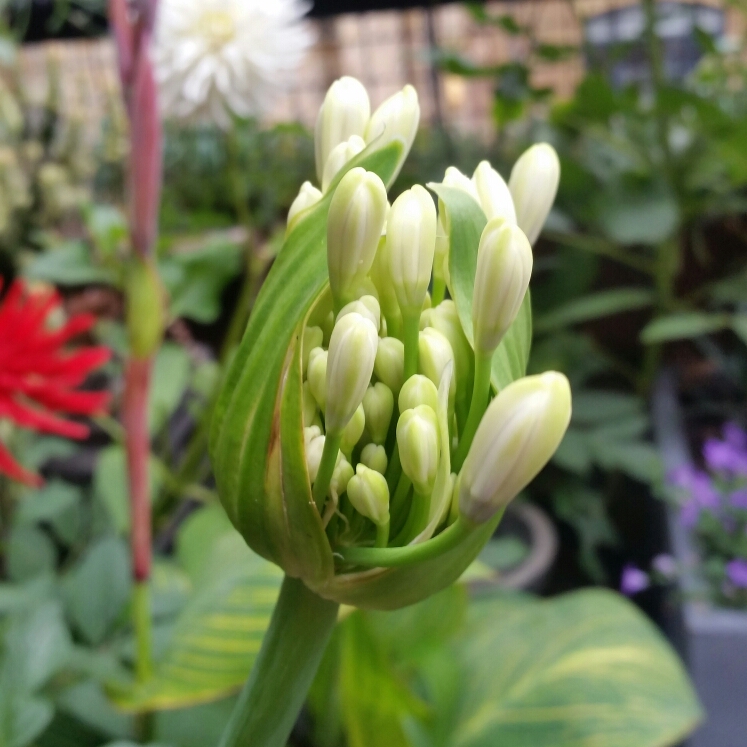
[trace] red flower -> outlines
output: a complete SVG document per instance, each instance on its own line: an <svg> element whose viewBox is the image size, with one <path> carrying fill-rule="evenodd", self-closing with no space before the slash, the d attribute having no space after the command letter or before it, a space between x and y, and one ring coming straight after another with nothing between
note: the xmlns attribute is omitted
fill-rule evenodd
<svg viewBox="0 0 747 747"><path fill-rule="evenodd" d="M76 391L92 370L107 362L112 354L106 347L83 347L71 352L64 347L73 338L89 330L95 322L95 316L84 314L73 316L64 325L54 328L49 323L49 316L61 308L61 296L54 290L30 291L21 281L15 281L0 306L0 418L7 418L22 427L75 439L85 439L90 431L85 425L65 419L57 414L88 415L104 413L109 400L108 392ZM32 486L38 486L43 482L39 476L23 468L0 442L0 473Z"/></svg>

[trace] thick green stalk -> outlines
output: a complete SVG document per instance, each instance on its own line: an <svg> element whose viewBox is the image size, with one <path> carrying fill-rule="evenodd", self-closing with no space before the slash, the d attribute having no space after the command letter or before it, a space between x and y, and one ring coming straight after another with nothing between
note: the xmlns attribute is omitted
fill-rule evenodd
<svg viewBox="0 0 747 747"><path fill-rule="evenodd" d="M487 406L490 388L492 358L488 355L476 355L475 362L475 377L471 405L463 433L460 434L459 445L454 462L454 470L458 473L461 469Z"/></svg>
<svg viewBox="0 0 747 747"><path fill-rule="evenodd" d="M304 702L337 619L338 605L323 599L309 590L300 580L286 577L270 623L254 666L223 734L219 747L286 747L287 741Z"/></svg>
<svg viewBox="0 0 747 747"><path fill-rule="evenodd" d="M314 501L320 513L322 512L336 464L342 436L327 433L321 459L316 478L313 487L313 495Z"/></svg>

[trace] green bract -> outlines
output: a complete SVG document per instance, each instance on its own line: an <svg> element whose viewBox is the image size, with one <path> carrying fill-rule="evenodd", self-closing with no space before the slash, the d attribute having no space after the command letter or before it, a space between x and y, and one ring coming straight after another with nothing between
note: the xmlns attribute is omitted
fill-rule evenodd
<svg viewBox="0 0 747 747"><path fill-rule="evenodd" d="M487 390L498 392L525 374L531 338L531 315L528 297L494 355L478 366L474 389L485 387L486 402L473 402L468 421L464 397L458 398L455 411L453 382L455 370L475 372L472 344L472 310L478 247L487 217L472 196L457 188L431 184L440 201L442 224L449 226L448 270L453 322L465 335L450 335L458 342L459 361L445 358L437 373L421 370L435 379L438 458L436 470L414 491L397 450L397 423L402 415L398 406L402 342L404 338L406 379L418 370L418 309L404 308L405 329L393 329L391 314L382 306L383 316L371 387L379 387L395 405L387 435L375 422L374 391L355 379L355 406L367 391L362 410L372 419L355 445L345 442L345 455L354 467L372 459L386 466L391 518L383 532L352 505L367 506L364 485L354 478L355 502L341 495L348 483L329 485L340 443L339 433L327 432L324 455L318 455L320 441L306 437L315 454L306 454L303 413L321 423L331 398L351 398L345 379L325 392L326 404L316 411L308 399L321 384L314 360L324 352L304 350L303 341L318 343L318 330L324 330L324 348L328 347L336 311L329 285L327 246L327 216L341 179L354 167L375 173L389 186L404 160L409 138L377 140L341 168L322 200L294 217L287 239L266 281L216 407L211 436L211 455L221 500L233 523L256 552L282 567L288 576L299 578L316 594L332 601L372 609L396 609L425 598L455 581L476 557L500 520L501 511L479 525L459 515L454 482L465 455L454 448L457 433L465 432L461 451L467 451L474 434L468 422L477 423L487 407ZM365 278L355 298L381 293L381 281L397 269L384 253L374 264L375 281ZM473 391L473 381L459 383L460 390ZM311 465L318 472L314 486L308 472ZM379 252L385 251L386 241L380 241ZM368 478L383 480L374 472Z"/></svg>

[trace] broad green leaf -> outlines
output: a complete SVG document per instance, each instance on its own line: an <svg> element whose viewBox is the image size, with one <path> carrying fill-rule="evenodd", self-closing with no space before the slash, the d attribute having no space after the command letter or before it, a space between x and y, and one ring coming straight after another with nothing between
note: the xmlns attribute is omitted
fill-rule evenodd
<svg viewBox="0 0 747 747"><path fill-rule="evenodd" d="M0 584L0 615L16 612L22 610L40 602L46 598L53 596L54 590L54 578L51 574L36 578L24 584Z"/></svg>
<svg viewBox="0 0 747 747"><path fill-rule="evenodd" d="M536 333L545 333L554 331L567 326L597 319L603 317L650 306L654 301L654 294L650 289L636 288L619 288L611 290L598 292L572 301L543 315L534 321L534 328Z"/></svg>
<svg viewBox="0 0 747 747"><path fill-rule="evenodd" d="M211 581L202 585L178 617L170 641L162 658L158 661L154 675L147 683L135 684L130 688L112 685L110 693L116 706L128 712L137 712L180 708L213 701L232 693L241 687L258 652L276 600L282 575L276 567L250 552L239 535L232 530L216 543L206 571Z"/></svg>
<svg viewBox="0 0 747 747"><path fill-rule="evenodd" d="M485 215L480 207L471 196L458 189L438 184L428 184L443 202L450 217L450 292L456 304L463 330L473 346L472 304L480 238L487 222ZM530 351L532 335L531 302L528 293L517 317L495 354L493 359L491 380L494 387L499 391L515 380L525 375Z"/></svg>
<svg viewBox="0 0 747 747"><path fill-rule="evenodd" d="M156 715L155 738L157 742L149 747L212 747L219 744L220 738L235 706L236 699L232 697L216 702L184 709L160 712Z"/></svg>
<svg viewBox="0 0 747 747"><path fill-rule="evenodd" d="M677 743L693 729L703 715L683 667L668 643L631 603L609 592L592 589L541 602L530 598L489 598L473 603L469 623L457 646L461 675L457 703L436 703L437 708L456 708L452 734L439 736L433 743L459 747L634 747L660 747Z"/></svg>
<svg viewBox="0 0 747 747"><path fill-rule="evenodd" d="M20 525L13 527L8 537L6 547L6 571L10 580L17 582L28 581L40 575L52 572L55 567L57 559L57 553L53 543L48 534L35 527Z"/></svg>
<svg viewBox="0 0 747 747"><path fill-rule="evenodd" d="M152 435L158 434L165 425L180 403L188 386L190 377L190 362L189 355L183 347L166 342L160 349L154 363L149 398L149 427Z"/></svg>
<svg viewBox="0 0 747 747"><path fill-rule="evenodd" d="M736 335L747 345L747 314L738 314L733 317L731 322L732 328Z"/></svg>
<svg viewBox="0 0 747 747"><path fill-rule="evenodd" d="M63 592L68 616L76 628L87 641L95 645L101 643L117 618L121 615L130 597L131 589L130 560L128 549L123 540L117 537L106 537L94 544L82 559L63 579Z"/></svg>
<svg viewBox="0 0 747 747"><path fill-rule="evenodd" d="M215 505L198 510L189 517L181 527L177 536L176 545L177 557L181 566L191 578L193 584L198 585L209 569L209 559L214 550L215 544L219 539L233 531L231 524L223 509L219 506Z"/></svg>
<svg viewBox="0 0 747 747"><path fill-rule="evenodd" d="M112 285L116 283L116 276L110 271L99 266L94 262L91 250L81 241L70 241L48 250L39 256L25 269L24 274L28 279L49 282L57 285L72 286L102 283Z"/></svg>
<svg viewBox="0 0 747 747"><path fill-rule="evenodd" d="M45 729L52 720L54 713L54 708L51 702L44 698L32 696L19 696L11 701L8 717L4 719L0 727L3 741L8 747L28 747ZM0 703L0 708L4 709L5 703Z"/></svg>
<svg viewBox="0 0 747 747"><path fill-rule="evenodd" d="M52 526L58 536L69 544L76 538L80 523L80 515L81 489L66 482L52 480L46 483L42 489L27 492L20 501L14 519L20 524L31 524L47 522Z"/></svg>
<svg viewBox="0 0 747 747"><path fill-rule="evenodd" d="M595 390L583 390L574 394L572 424L593 424L606 425L625 417L637 415L645 411L645 404L639 397L619 392Z"/></svg>
<svg viewBox="0 0 747 747"><path fill-rule="evenodd" d="M698 337L722 330L730 326L731 320L730 316L726 314L712 314L704 312L681 312L657 318L648 324L641 333L640 338L644 344L654 344L681 339Z"/></svg>
<svg viewBox="0 0 747 747"><path fill-rule="evenodd" d="M100 734L103 740L127 737L132 733L134 724L131 716L117 712L107 698L103 688L99 683L92 680L87 680L73 684L61 691L56 700L57 710L74 717L78 722Z"/></svg>
<svg viewBox="0 0 747 747"><path fill-rule="evenodd" d="M102 734L98 731L84 725L74 717L57 710L51 722L44 732L34 740L35 747L100 747L107 738L107 735Z"/></svg>

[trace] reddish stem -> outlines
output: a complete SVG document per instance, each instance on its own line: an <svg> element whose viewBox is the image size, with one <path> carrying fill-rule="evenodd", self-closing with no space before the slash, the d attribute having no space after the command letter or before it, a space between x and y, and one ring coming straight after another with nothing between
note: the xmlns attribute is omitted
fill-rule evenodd
<svg viewBox="0 0 747 747"><path fill-rule="evenodd" d="M133 575L136 583L147 582L150 576L152 560L151 539L151 508L149 475L150 441L148 422L148 397L152 363L152 358L131 358L126 366L123 411L123 420L126 436L125 442L128 469L131 512L131 540Z"/></svg>

